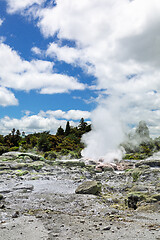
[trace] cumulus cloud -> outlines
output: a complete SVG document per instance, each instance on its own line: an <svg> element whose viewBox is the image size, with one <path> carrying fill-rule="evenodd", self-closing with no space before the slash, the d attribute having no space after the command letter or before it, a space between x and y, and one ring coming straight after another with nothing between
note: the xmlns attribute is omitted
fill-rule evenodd
<svg viewBox="0 0 160 240"><path fill-rule="evenodd" d="M6 88L12 88L12 89L28 91L33 90L38 90L42 94L49 94L69 92L71 90L82 90L86 87L81 83L75 78L70 76L59 74L54 73L53 68L54 64L48 61L36 60L32 60L31 62L23 60L17 53L17 52L12 49L7 45L3 43L0 43L0 59L4 59L0 63L0 85Z"/></svg>
<svg viewBox="0 0 160 240"><path fill-rule="evenodd" d="M46 52L46 55L52 57L58 57L56 58L60 61L68 62L66 63L72 64L76 62L80 57L81 59L81 51L80 51L76 49L71 47L65 46L60 47L59 45L55 43L51 43L48 48Z"/></svg>
<svg viewBox="0 0 160 240"><path fill-rule="evenodd" d="M0 105L4 107L6 106L13 105L18 105L18 101L15 97L14 94L5 88L4 87L0 87Z"/></svg>
<svg viewBox="0 0 160 240"><path fill-rule="evenodd" d="M0 27L2 25L3 21L0 17Z"/></svg>
<svg viewBox="0 0 160 240"><path fill-rule="evenodd" d="M136 0L132 1L126 0L80 0L56 0L56 6L43 8L39 8L35 16L38 20L38 26L45 37L52 37L56 34L59 39L65 39L75 41L75 47L73 48L51 43L46 52L50 56L56 56L57 59L72 64L78 60L80 64L85 62L88 67L88 72L95 76L97 79L96 85L97 89L106 89L105 97L99 101L100 109L104 109L108 112L103 115L101 110L101 117L96 117L99 112L99 106L92 116L94 127L93 135L89 138L96 141L98 135L97 148L101 148L104 139L102 134L96 135L95 132L98 131L104 135L105 131L99 131L98 126L106 124L115 126L120 135L119 139L123 139L123 134L121 130L121 123L127 125L131 123L136 125L141 119L146 120L151 127L151 134L156 135L160 135L158 124L160 95L160 72L159 68L160 60L160 40L159 36L160 18L160 7L159 0ZM115 133L115 128L109 128L113 130L108 132L108 139L114 138ZM106 151L112 150L112 147L106 143ZM42 87L41 92L49 92L49 88L43 89ZM99 124L95 123L97 118Z"/></svg>
<svg viewBox="0 0 160 240"><path fill-rule="evenodd" d="M160 135L157 119L159 115L160 87L160 83L159 79L160 75L159 67L160 59L160 40L159 36L160 18L160 5L158 0L136 0L132 1L124 0L91 0L74 0L57 0L57 5L53 7L42 9L38 12L39 21L38 25L43 35L46 37L57 35L59 39L75 40L76 46L74 49L55 44L51 44L46 53L55 55L58 59L71 63L76 62L79 58L79 62L83 61L90 63L92 67L88 70L97 78L97 88L101 89L106 89L106 93L109 97L100 100L99 105L105 109L110 109L109 112L110 117L102 117L98 119L100 125L106 124L110 125L110 121L115 127L120 125L116 124L117 120L126 124L137 124L141 119L146 120L151 127L151 134L155 136L155 132ZM119 106L116 108L116 116L110 104L113 102ZM93 123L96 116L96 111L92 118ZM99 129L95 123L95 131ZM114 136L114 130L111 135L110 138ZM103 145L100 140L99 145ZM93 135L91 136L96 140Z"/></svg>
<svg viewBox="0 0 160 240"><path fill-rule="evenodd" d="M80 120L81 118L88 119L89 119L91 115L90 112L86 111L76 110L70 110L66 112L61 110L52 111L50 110L46 112L41 111L40 114L40 115L45 116L47 116L52 117L52 116L58 119L76 120Z"/></svg>
<svg viewBox="0 0 160 240"><path fill-rule="evenodd" d="M47 0L6 0L8 7L8 11L9 13L13 13L19 11L21 11L29 7L30 7L34 4L40 5L46 1Z"/></svg>
<svg viewBox="0 0 160 240"><path fill-rule="evenodd" d="M50 110L46 112L41 111L36 115L31 115L31 113L27 111L26 112L25 116L20 119L12 118L11 118L7 116L1 119L0 120L0 124L1 134L7 135L13 128L19 129L22 133L23 130L26 134L31 133L38 132L49 131L54 134L56 133L58 127L61 126L65 129L67 121L70 120L71 127L72 126L76 126L77 122L74 121L76 120L80 120L82 116L83 117L88 119L90 115L90 113L86 111L75 110L71 110L67 112L65 112L60 110L52 111Z"/></svg>
<svg viewBox="0 0 160 240"><path fill-rule="evenodd" d="M41 49L40 49L37 47L32 47L31 51L35 54L37 55L41 55L42 53Z"/></svg>

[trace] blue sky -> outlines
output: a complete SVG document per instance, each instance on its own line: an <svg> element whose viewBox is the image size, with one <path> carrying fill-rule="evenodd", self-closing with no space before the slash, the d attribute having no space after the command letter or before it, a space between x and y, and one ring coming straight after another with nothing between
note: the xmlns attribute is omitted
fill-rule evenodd
<svg viewBox="0 0 160 240"><path fill-rule="evenodd" d="M67 112L71 110L75 110L75 115L73 119L72 116L65 119L64 115L58 119L56 119L55 126L52 126L51 132L55 132L58 125L65 125L65 120L70 120L78 123L81 117L83 117L87 120L90 120L90 112L96 107L96 103L93 99L97 97L97 91L88 88L93 85L96 78L91 74L87 73L82 67L74 64L69 64L63 61L59 61L55 55L55 57L45 56L45 54L37 54L31 49L35 47L45 51L51 42L58 42L59 40L56 35L49 37L44 37L37 25L37 20L32 17L25 16L20 10L10 13L9 2L5 1L0 1L0 19L3 21L0 27L1 44L3 44L12 51L15 51L18 56L24 61L30 62L34 60L39 60L46 61L53 64L53 72L62 75L62 86L63 84L63 75L75 78L77 82L82 83L81 87L74 86L70 89L63 89L61 93L57 92L49 94L40 94L38 87L27 89L25 91L25 86L21 89L10 87L6 88L15 96L9 100L3 101L0 102L0 118L3 119L7 116L12 120L18 119L23 121L23 116L35 116L41 112L54 111L60 110L64 112ZM30 126L24 126L24 130L29 132L36 131L42 131L46 129L37 125L37 129ZM75 45L74 41L63 39L61 42L62 46L67 46L71 47ZM12 123L10 127L4 127L2 133L6 133L11 130L10 128L14 127ZM45 4L49 4L52 1L46 1ZM26 80L30 84L31 79ZM78 110L82 114L80 117ZM20 130L22 131L23 125L22 125ZM0 61L4 61L1 58ZM57 120L63 120L62 122Z"/></svg>
<svg viewBox="0 0 160 240"><path fill-rule="evenodd" d="M159 122L160 114L160 72L159 68L160 60L160 39L159 35L160 19L160 7L159 0L80 0L0 0L0 134L6 134L11 131L13 127L27 133L50 130L53 134L60 125L64 127L69 119L73 126L83 117L88 121L92 120L93 130L87 141L92 143L91 149L100 148L102 152L101 146L109 144L114 135L117 140L113 145L117 145L123 138L124 132L128 131L130 126L136 126L140 120L145 120L150 129L151 136L155 137L160 135L160 126ZM99 148L97 147L97 139L101 139Z"/></svg>

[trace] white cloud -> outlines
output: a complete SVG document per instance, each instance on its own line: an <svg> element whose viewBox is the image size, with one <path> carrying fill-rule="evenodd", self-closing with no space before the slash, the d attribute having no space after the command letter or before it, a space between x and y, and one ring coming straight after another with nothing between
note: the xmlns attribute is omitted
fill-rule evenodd
<svg viewBox="0 0 160 240"><path fill-rule="evenodd" d="M40 5L46 1L47 0L6 0L8 7L8 11L9 13L13 13L19 11L21 11L33 5L33 4L37 4Z"/></svg>
<svg viewBox="0 0 160 240"><path fill-rule="evenodd" d="M0 63L0 85L4 87L19 90L29 91L34 89L39 91L42 94L46 94L61 93L68 92L72 90L82 90L86 87L76 79L72 77L66 75L58 74L54 73L53 68L54 64L48 61L36 60L32 60L31 62L23 60L17 53L17 52L13 50L7 45L3 43L0 43L0 59L4 59Z"/></svg>
<svg viewBox="0 0 160 240"><path fill-rule="evenodd" d="M58 127L61 126L65 129L67 120L71 120L70 121L71 126L76 126L78 122L74 122L74 120L80 120L82 116L88 118L91 114L88 112L77 110L71 110L67 112L64 112L60 110L54 111L50 111L50 110L46 112L40 111L41 112L37 115L28 115L28 112L26 112L26 115L20 119L12 118L11 118L7 116L1 119L0 120L0 124L1 134L7 135L13 128L19 129L22 133L23 130L26 134L31 133L38 132L49 131L54 134L56 133Z"/></svg>
<svg viewBox="0 0 160 240"><path fill-rule="evenodd" d="M158 0L136 0L132 1L124 0L103 0L99 1L95 0L74 0L58 0L56 7L41 9L38 13L39 20L38 25L45 37L52 36L57 33L60 40L63 39L74 40L76 44L76 48L71 48L66 46L62 46L52 43L47 50L47 54L54 57L55 56L60 60L73 64L74 63L88 62L93 66L89 70L97 79L97 88L102 88L107 89L107 93L111 96L111 101L107 97L99 103L108 106L112 100L119 103L119 108L117 114L127 123L131 122L135 124L143 118L151 125L151 118L156 125L158 123L156 119L156 111L153 113L152 109L159 109L160 73L159 67L160 61L160 39L159 35L160 19L160 5ZM150 94L154 89L158 92L152 96ZM152 123L152 132L154 128ZM127 116L125 120L123 116Z"/></svg>
<svg viewBox="0 0 160 240"><path fill-rule="evenodd" d="M61 110L55 110L57 111L53 111L41 112L39 113L42 114L44 116L48 116L52 117L52 116L57 118L58 119L76 120L80 120L82 118L86 119L90 118L90 112L86 111L76 110L70 110L66 112Z"/></svg>
<svg viewBox="0 0 160 240"><path fill-rule="evenodd" d="M56 0L57 5L53 7L41 8L35 13L38 20L38 26L45 37L53 37L56 33L60 41L64 39L75 41L76 47L74 48L59 45L52 43L47 50L47 54L54 57L54 53L58 59L72 64L78 61L80 63L86 63L85 67L90 63L88 71L97 78L97 89L106 89L106 93L111 96L99 101L100 109L108 109L109 115L106 112L105 116L98 117L99 124L95 124L95 131L100 126L105 124L119 126L117 132L121 133L120 126L117 121L128 124L130 123L135 124L143 118L151 127L152 134L156 135L160 135L158 118L160 109L159 105L160 99L160 72L159 68L160 62L160 39L159 35L160 21L160 7L159 0L136 0L132 1L126 0L80 0ZM113 132L107 132L99 131L103 134L108 134L108 138L113 138L115 134L113 129ZM41 93L49 92L51 88L46 87L41 89ZM93 122L97 119L96 114L91 117ZM98 136L98 144L103 145L99 139L105 139ZM98 107L97 113L100 111Z"/></svg>
<svg viewBox="0 0 160 240"><path fill-rule="evenodd" d="M55 43L51 43L48 48L46 52L46 55L52 57L57 57L59 61L63 61L68 63L71 64L75 63L81 56L81 51L77 50L77 49L65 46L61 47L57 44Z"/></svg>
<svg viewBox="0 0 160 240"><path fill-rule="evenodd" d="M42 53L41 49L40 49L37 47L32 47L31 51L35 54L37 55L41 55Z"/></svg>
<svg viewBox="0 0 160 240"><path fill-rule="evenodd" d="M0 87L0 105L4 107L6 106L13 105L18 105L18 101L15 97L14 94L5 88L4 87Z"/></svg>
<svg viewBox="0 0 160 240"><path fill-rule="evenodd" d="M0 27L2 25L3 21L0 17Z"/></svg>

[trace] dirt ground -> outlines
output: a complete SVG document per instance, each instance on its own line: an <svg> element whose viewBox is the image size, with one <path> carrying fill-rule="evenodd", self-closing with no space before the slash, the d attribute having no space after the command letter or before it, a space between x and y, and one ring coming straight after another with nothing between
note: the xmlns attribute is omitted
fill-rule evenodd
<svg viewBox="0 0 160 240"><path fill-rule="evenodd" d="M84 181L78 168L71 168L67 170L67 168L53 167L51 172L46 169L35 174L30 174L20 177L12 177L8 174L4 174L0 176L0 194L4 195L0 203L0 240L48 240L65 240L69 239L74 240L116 240L120 239L127 240L160 240L160 223L159 202L154 203L154 210L157 205L157 211L146 210L142 211L127 208L125 209L117 209L103 200L101 196L90 195L86 194L75 194L75 190L80 183ZM89 179L89 173L86 173ZM100 174L96 174L100 178Z"/></svg>

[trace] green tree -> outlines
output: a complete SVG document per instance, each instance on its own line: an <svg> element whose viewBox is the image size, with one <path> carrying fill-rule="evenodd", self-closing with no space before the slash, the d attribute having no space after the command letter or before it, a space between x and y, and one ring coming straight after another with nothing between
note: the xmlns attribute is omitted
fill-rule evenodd
<svg viewBox="0 0 160 240"><path fill-rule="evenodd" d="M65 134L66 136L70 134L70 130L71 130L69 121L68 120L66 126L65 130Z"/></svg>
<svg viewBox="0 0 160 240"><path fill-rule="evenodd" d="M38 141L38 150L43 151L43 152L50 151L50 147L49 136L49 132L48 132L44 131L46 132L41 133L40 137Z"/></svg>
<svg viewBox="0 0 160 240"><path fill-rule="evenodd" d="M59 136L64 136L64 129L60 126L57 130L56 135Z"/></svg>
<svg viewBox="0 0 160 240"><path fill-rule="evenodd" d="M83 131L84 131L87 125L87 124L84 120L84 118L81 118L80 122L78 126L78 128Z"/></svg>

